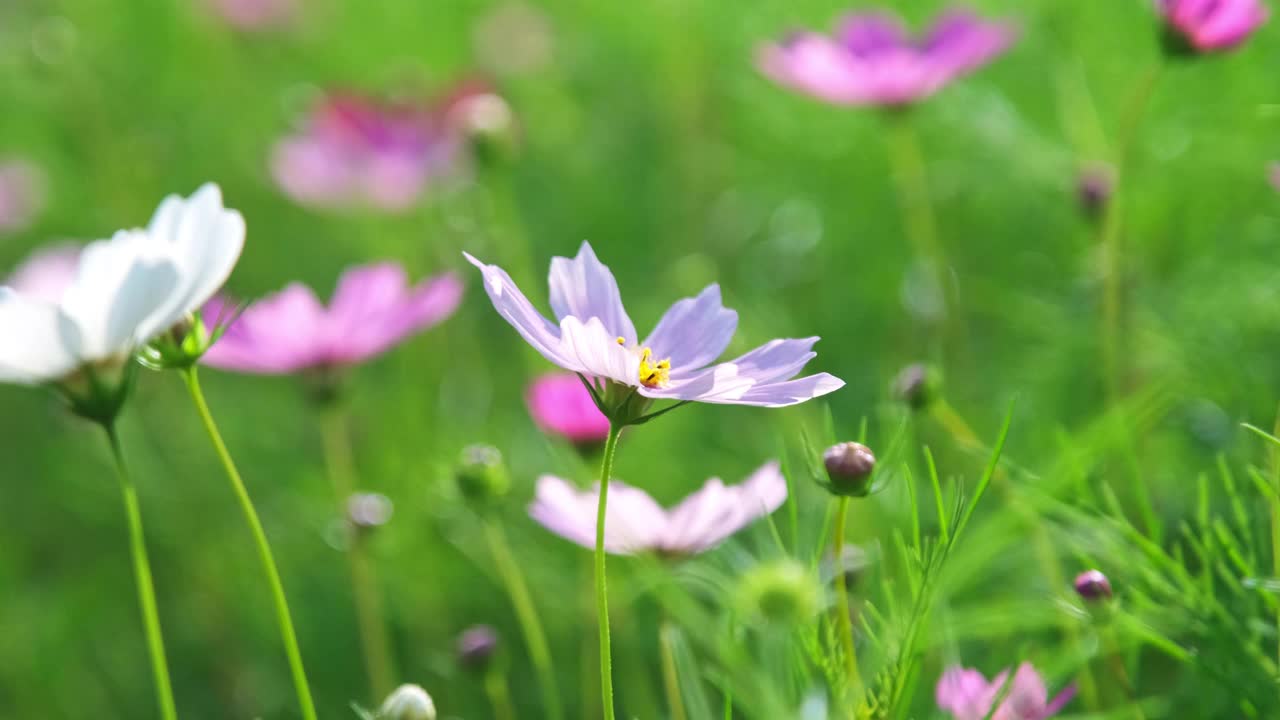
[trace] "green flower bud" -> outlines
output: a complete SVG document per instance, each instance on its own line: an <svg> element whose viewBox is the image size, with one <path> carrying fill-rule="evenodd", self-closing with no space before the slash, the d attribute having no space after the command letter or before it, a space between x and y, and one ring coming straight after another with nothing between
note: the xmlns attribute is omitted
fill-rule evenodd
<svg viewBox="0 0 1280 720"><path fill-rule="evenodd" d="M797 625L808 621L820 611L821 599L818 585L805 566L791 558L755 566L740 578L737 594L740 616L762 622L785 625Z"/></svg>
<svg viewBox="0 0 1280 720"><path fill-rule="evenodd" d="M469 502L481 504L487 503L502 497L507 493L510 487L510 479L500 451L491 446L478 444L469 446L463 450L462 457L457 469L455 477L459 490Z"/></svg>
<svg viewBox="0 0 1280 720"><path fill-rule="evenodd" d="M851 497L865 497L870 491L870 480L877 460L871 450L865 446L855 442L846 442L832 446L825 451L823 458L829 481L825 486L828 491L836 495Z"/></svg>

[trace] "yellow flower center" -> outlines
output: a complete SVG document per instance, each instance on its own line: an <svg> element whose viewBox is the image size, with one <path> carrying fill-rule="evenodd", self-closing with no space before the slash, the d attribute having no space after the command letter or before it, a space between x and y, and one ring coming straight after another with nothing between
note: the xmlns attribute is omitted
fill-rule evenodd
<svg viewBox="0 0 1280 720"><path fill-rule="evenodd" d="M655 362L651 349L646 347L641 349L638 376L640 384L649 388L661 388L669 385L671 364L669 359L665 359ZM619 345L626 346L626 339L618 336L617 341Z"/></svg>

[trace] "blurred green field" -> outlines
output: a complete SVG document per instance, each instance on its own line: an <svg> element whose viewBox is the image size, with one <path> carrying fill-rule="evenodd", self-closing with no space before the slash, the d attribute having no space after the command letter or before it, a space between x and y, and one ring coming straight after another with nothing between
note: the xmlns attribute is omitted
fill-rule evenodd
<svg viewBox="0 0 1280 720"><path fill-rule="evenodd" d="M670 302L717 281L742 320L731 356L774 337L822 336L811 369L841 376L849 386L817 402L781 410L695 405L624 435L616 475L670 503L715 474L736 482L770 457L803 458L803 437L853 439L866 418L872 447L884 447L906 415L888 393L893 376L908 362L931 361L945 374L947 399L989 444L1016 396L1007 456L1022 469L1015 495L990 494L951 564L907 717L937 717L931 687L944 662L960 660L989 674L1031 658L1060 686L1080 671L1062 628L1066 588L1052 585L1010 503L1029 506L1071 575L1104 555L1058 506L1079 504L1070 458L1097 451L1108 458L1081 471L1078 483L1112 487L1135 519L1131 478L1142 479L1169 534L1195 515L1200 474L1220 499L1217 465L1263 464L1266 446L1239 423L1272 427L1280 391L1280 198L1266 177L1280 137L1280 40L1271 24L1235 54L1169 65L1138 131L1123 209L1123 336L1132 454L1112 452L1100 363L1096 225L1080 214L1074 188L1080 168L1115 157L1115 136L1133 87L1159 56L1158 21L1144 0L980 0L975 9L1017 21L1021 38L1006 56L919 106L913 116L928 165L934 206L960 295L955 337L939 344L903 306L901 286L912 256L897 208L880 112L828 107L775 86L754 68L757 46L797 27L828 28L848 5L828 0L615 3L557 0L536 3L551 30L551 61L523 73L497 67L478 50L477 29L499 2L307 1L295 25L259 34L233 31L197 0L10 0L0 6L0 157L25 156L48 172L47 206L30 228L0 240L0 269L53 239L87 240L145 222L161 197L214 180L248 222L248 242L228 289L252 299L299 279L325 297L346 265L394 258L418 276L456 268L469 286L461 309L449 320L355 371L347 389L360 486L393 499L395 517L373 540L400 679L427 687L445 718L492 717L479 679L456 665L454 637L474 622L499 628L521 717L543 717L520 632L475 523L452 487L452 468L464 445L491 442L504 452L516 484L501 513L550 635L560 686L570 717L589 717L596 687L589 554L536 526L524 513L538 473L553 472L585 482L597 471L533 426L522 397L528 380L549 368L493 310L461 250L506 267L544 309L546 262L588 240L615 273L636 325L649 328ZM97 430L67 415L47 392L0 386L0 718L153 718L154 705L115 482ZM297 718L291 684L248 534L177 376L144 372L120 428L137 477L179 707L184 718ZM401 214L303 209L277 190L266 167L269 151L322 88L435 95L470 77L486 77L511 105L519 125L519 153ZM347 564L327 540L336 517L316 419L297 380L203 370L205 389L254 496L278 556L322 718L351 717L350 700L372 705L356 634ZM665 718L654 634L659 610L642 562L613 559L615 663L621 717ZM1137 647L1128 655L1151 717L1242 717L1219 680ZM908 526L906 476L897 472L888 491L856 504L849 538L879 559ZM907 461L923 483L922 445L929 445L945 478L977 480L986 454L967 451L933 418L912 420ZM690 583L724 577L778 552L764 522L676 573ZM798 528L784 511L776 517L783 538L818 534L827 496L797 472ZM1244 480L1244 525L1262 523L1267 505ZM896 3L915 25L944 6L931 0ZM1136 556L1131 567L1104 568L1117 584L1149 574ZM1276 643L1273 622L1247 642ZM1079 700L1063 716L1086 717ZM1269 567L1269 551L1248 560Z"/></svg>

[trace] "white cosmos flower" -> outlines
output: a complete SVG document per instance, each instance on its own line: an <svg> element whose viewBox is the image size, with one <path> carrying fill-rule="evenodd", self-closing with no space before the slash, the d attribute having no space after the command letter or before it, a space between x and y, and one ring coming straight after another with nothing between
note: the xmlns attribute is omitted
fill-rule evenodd
<svg viewBox="0 0 1280 720"><path fill-rule="evenodd" d="M737 313L722 306L719 285L711 284L696 297L679 300L670 307L647 338L641 341L621 301L619 290L611 271L598 260L589 244L584 242L575 258L552 258L549 278L550 304L558 322L549 321L534 307L500 266L485 264L465 252L465 257L482 271L487 292L497 311L546 359L567 370L631 387L645 398L775 407L797 404L841 388L845 382L827 373L794 378L815 354L811 348L819 338L775 339L730 361L715 363L730 343L739 322Z"/></svg>
<svg viewBox="0 0 1280 720"><path fill-rule="evenodd" d="M83 250L73 279L58 298L41 297L0 285L0 382L35 384L65 380L84 367L110 366L125 362L138 347L176 325L207 301L229 276L243 248L246 227L239 212L223 208L219 187L207 183L189 198L165 197L146 229L119 230L112 238L91 243Z"/></svg>

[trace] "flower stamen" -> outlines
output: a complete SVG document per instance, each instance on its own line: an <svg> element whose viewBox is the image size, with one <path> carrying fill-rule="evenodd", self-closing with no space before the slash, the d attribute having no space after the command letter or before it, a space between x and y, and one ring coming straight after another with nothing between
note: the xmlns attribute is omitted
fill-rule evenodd
<svg viewBox="0 0 1280 720"><path fill-rule="evenodd" d="M644 348L641 353L639 368L639 380L641 385L650 388L659 388L666 387L669 383L669 376L671 364L669 359L664 359L655 363L652 357L652 351L648 348Z"/></svg>

